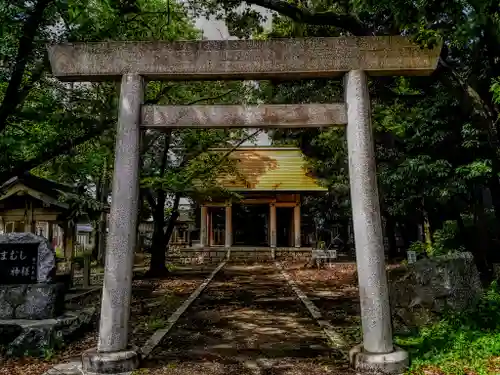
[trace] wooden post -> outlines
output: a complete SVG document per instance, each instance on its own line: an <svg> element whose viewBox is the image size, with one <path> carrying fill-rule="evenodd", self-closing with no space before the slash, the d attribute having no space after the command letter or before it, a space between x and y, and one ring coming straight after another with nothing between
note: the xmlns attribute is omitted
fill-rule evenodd
<svg viewBox="0 0 500 375"><path fill-rule="evenodd" d="M276 217L276 207L275 203L270 203L270 224L269 228L270 232L270 244L271 248L275 248L277 245L277 238Z"/></svg>
<svg viewBox="0 0 500 375"><path fill-rule="evenodd" d="M75 269L73 260L75 253L75 236L76 226L72 224L66 223L65 226L63 235L64 237L64 256L66 262L69 266L71 281L71 287L73 284Z"/></svg>
<svg viewBox="0 0 500 375"><path fill-rule="evenodd" d="M24 232L30 233L29 232L31 231L30 216L30 206L29 202L25 201L24 223Z"/></svg>
<svg viewBox="0 0 500 375"><path fill-rule="evenodd" d="M208 211L207 206L203 205L201 207L200 229L200 245L204 248L207 244L207 238L208 240L207 231L207 217Z"/></svg>
<svg viewBox="0 0 500 375"><path fill-rule="evenodd" d="M47 237L50 244L53 245L54 231L54 223L51 221L49 221L48 224L48 230Z"/></svg>
<svg viewBox="0 0 500 375"><path fill-rule="evenodd" d="M207 208L207 230L208 238L207 242L209 247L214 245L214 239L213 220L213 210L209 210L211 209L208 207Z"/></svg>
<svg viewBox="0 0 500 375"><path fill-rule="evenodd" d="M83 275L83 287L86 288L90 287L91 283L91 277L90 279L91 273L91 255L89 254L85 254L84 256Z"/></svg>
<svg viewBox="0 0 500 375"><path fill-rule="evenodd" d="M295 247L300 248L301 246L301 219L300 214L301 216L300 208L300 204L297 204L294 208L294 227Z"/></svg>
<svg viewBox="0 0 500 375"><path fill-rule="evenodd" d="M229 202L225 208L225 247L228 248L232 246L232 207L230 203Z"/></svg>
<svg viewBox="0 0 500 375"><path fill-rule="evenodd" d="M33 202L31 202L30 207L30 217L31 233L37 235L36 230L36 220L34 210Z"/></svg>

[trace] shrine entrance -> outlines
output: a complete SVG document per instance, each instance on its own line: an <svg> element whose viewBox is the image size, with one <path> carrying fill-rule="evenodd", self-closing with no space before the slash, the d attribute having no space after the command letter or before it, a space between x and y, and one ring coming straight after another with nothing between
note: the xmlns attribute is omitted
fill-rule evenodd
<svg viewBox="0 0 500 375"><path fill-rule="evenodd" d="M97 349L84 353L83 372L95 373L106 367L106 373L121 373L136 370L139 364L139 355L128 346L128 334L133 261L136 242L138 211L140 142L141 128L171 129L176 128L320 128L332 126L346 126L347 150L354 235L359 286L363 343L351 349L350 360L357 372L403 374L409 363L408 353L393 344L389 299L371 117L371 107L367 76L430 75L436 68L441 49L439 45L427 50L401 36L382 37L348 37L259 40L231 40L77 43L50 46L48 53L54 76L65 81L121 81L111 208L98 344ZM332 79L344 77L344 103L236 105L195 105L173 106L143 105L145 81L226 80L295 80L320 78ZM301 246L300 203L292 202L294 209L294 241L296 248ZM271 246L276 247L276 207L279 202L269 202ZM202 243L207 244L206 206L202 207ZM225 230L225 244L232 244L231 231ZM229 201L225 208L230 214L232 207ZM230 228L232 221L226 220L226 228Z"/></svg>
<svg viewBox="0 0 500 375"><path fill-rule="evenodd" d="M208 207L208 216L207 223L209 231L209 238L208 245L216 247L225 245L225 231L226 213L224 207Z"/></svg>
<svg viewBox="0 0 500 375"><path fill-rule="evenodd" d="M294 246L294 208L292 207L276 207L276 216L277 238L277 247L290 247Z"/></svg>
<svg viewBox="0 0 500 375"><path fill-rule="evenodd" d="M233 226L233 246L244 246L267 247L269 246L269 206L267 205L256 204L250 205L234 204L232 214Z"/></svg>

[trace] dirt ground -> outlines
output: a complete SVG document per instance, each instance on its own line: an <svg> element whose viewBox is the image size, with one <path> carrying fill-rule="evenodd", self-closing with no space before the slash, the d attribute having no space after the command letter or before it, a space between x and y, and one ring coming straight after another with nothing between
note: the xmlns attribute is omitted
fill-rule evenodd
<svg viewBox="0 0 500 375"><path fill-rule="evenodd" d="M229 264L219 272L207 288L179 320L172 330L146 360L137 374L166 375L242 375L249 374L282 375L307 374L311 375L352 374L345 359L340 359L328 345L324 334L274 265L268 264L238 266ZM344 263L321 269L304 269L302 264L286 264L285 269L320 310L324 316L346 340L349 346L360 341L359 306L355 264ZM141 346L155 330L161 328L168 317L212 271L213 267L204 269L188 268L180 270L164 280L134 280L133 301L131 308L130 337L132 343ZM7 360L0 358L0 375L40 375L55 364L78 358L82 351L96 346L97 326L92 331L63 349L42 360L29 359ZM98 293L92 303L98 304L101 298Z"/></svg>
<svg viewBox="0 0 500 375"><path fill-rule="evenodd" d="M139 373L146 374L238 375L251 374L282 375L303 374L317 375L330 374L351 374L346 363L336 363L332 358L332 353L321 330L281 275L279 270L272 265L237 266L229 265L221 270L197 301L189 308L173 330L153 352Z"/></svg>
<svg viewBox="0 0 500 375"><path fill-rule="evenodd" d="M174 272L166 278L161 280L137 280L133 282L133 299L131 307L130 332L129 336L132 344L140 346L148 339L155 330L161 328L165 321L189 296L203 281L210 273L214 267L208 268L184 268ZM96 323L93 329L61 350L48 353L45 359L24 358L18 359L5 359L0 354L0 375L40 375L56 364L67 362L80 357L82 352L97 345L97 337L98 327ZM97 292L88 303L99 306L101 294Z"/></svg>
<svg viewBox="0 0 500 375"><path fill-rule="evenodd" d="M313 268L305 269L299 264L287 265L286 270L295 280L298 284L300 288L313 302L320 310L325 318L335 325L341 326L359 322L360 312L359 296L357 282L356 263L335 263L320 269Z"/></svg>

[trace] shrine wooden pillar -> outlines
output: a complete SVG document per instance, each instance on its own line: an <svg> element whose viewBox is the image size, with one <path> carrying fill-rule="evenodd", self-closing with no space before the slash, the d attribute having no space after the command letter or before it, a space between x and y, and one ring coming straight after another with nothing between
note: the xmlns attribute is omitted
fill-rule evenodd
<svg viewBox="0 0 500 375"><path fill-rule="evenodd" d="M232 207L231 203L226 203L225 212L225 247L228 248L232 246Z"/></svg>
<svg viewBox="0 0 500 375"><path fill-rule="evenodd" d="M270 203L270 224L269 228L270 234L270 246L274 248L277 246L277 231L276 210L276 204L274 203Z"/></svg>
<svg viewBox="0 0 500 375"><path fill-rule="evenodd" d="M294 246L298 248L302 247L301 246L301 210L300 203L297 203L294 207L294 214L293 212L294 218Z"/></svg>
<svg viewBox="0 0 500 375"><path fill-rule="evenodd" d="M207 206L203 205L201 207L200 228L200 244L202 247L207 246L208 242L207 229L207 222L208 210Z"/></svg>
<svg viewBox="0 0 500 375"><path fill-rule="evenodd" d="M54 223L51 221L49 221L48 224L48 231L47 235L48 241L49 241L51 245L53 245L54 233Z"/></svg>

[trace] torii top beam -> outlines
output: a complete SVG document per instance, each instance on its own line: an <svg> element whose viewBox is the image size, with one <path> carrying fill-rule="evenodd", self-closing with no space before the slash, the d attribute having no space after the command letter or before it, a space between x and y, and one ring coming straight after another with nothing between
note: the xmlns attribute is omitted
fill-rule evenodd
<svg viewBox="0 0 500 375"><path fill-rule="evenodd" d="M164 42L117 42L83 43L53 45L48 47L53 74L62 81L88 81L119 80L126 73L136 73L150 80L208 80L281 79L328 78L340 76L348 71L361 69L371 76L396 75L429 75L435 70L441 48L437 46L432 49L423 49L406 38L398 36L387 37L353 37L252 40L223 40Z"/></svg>

